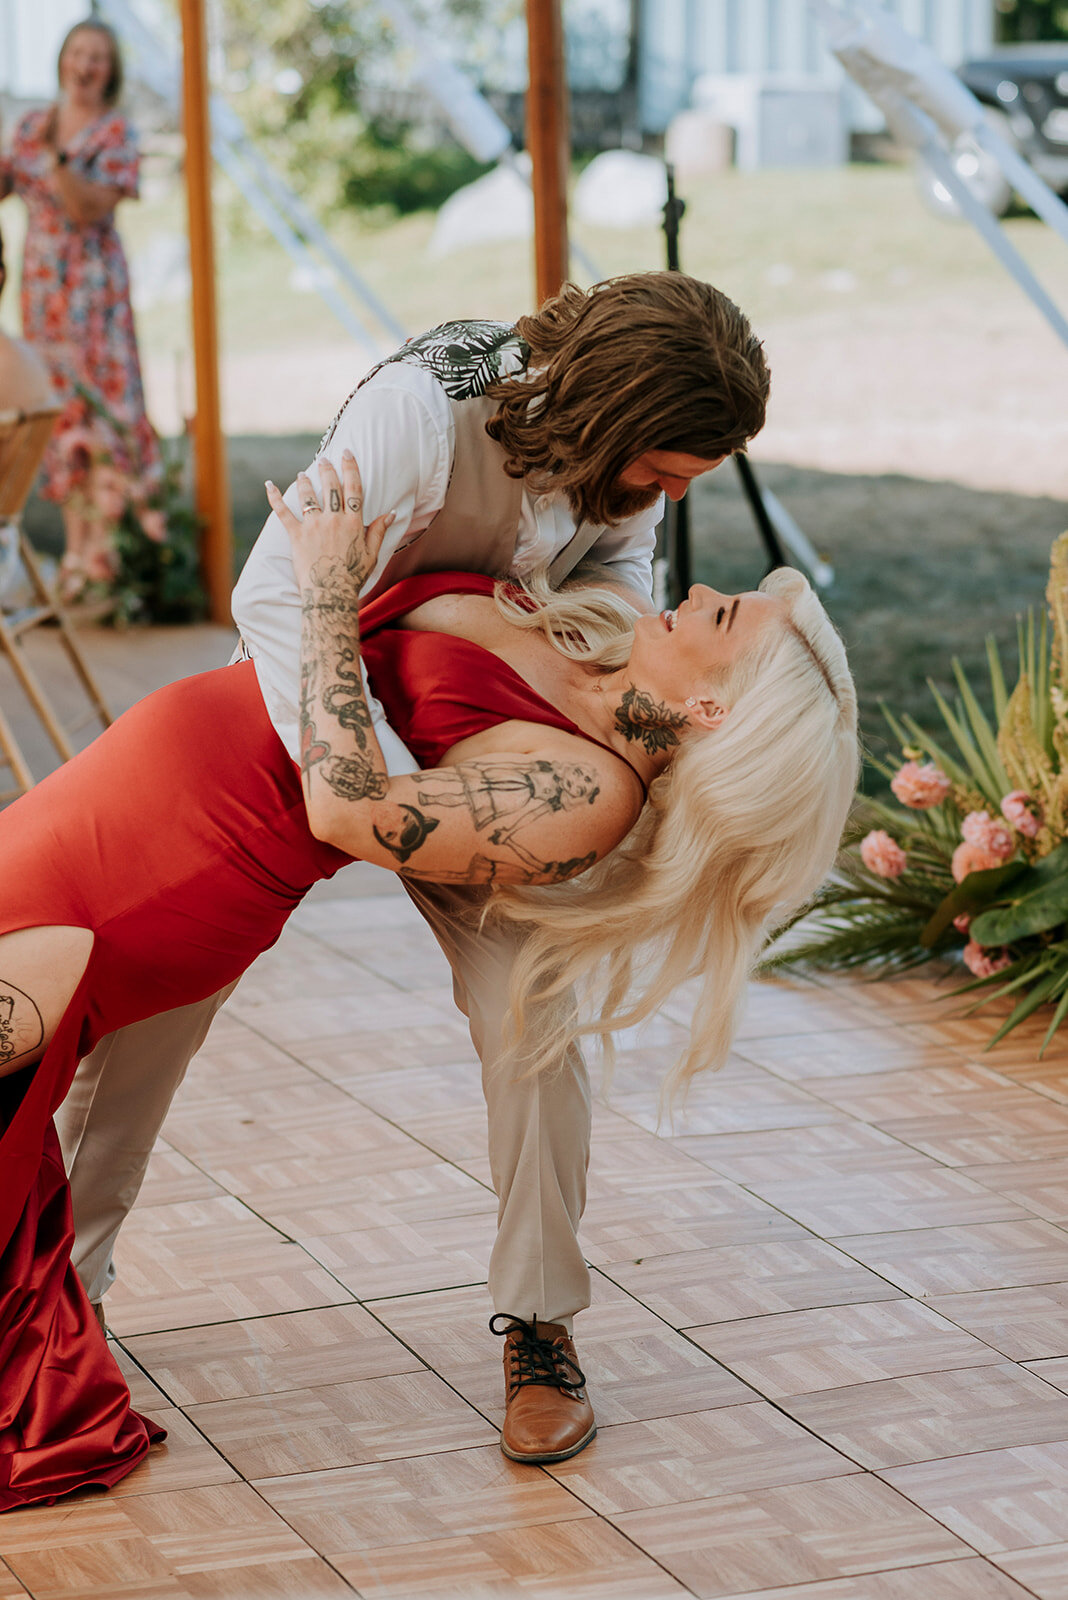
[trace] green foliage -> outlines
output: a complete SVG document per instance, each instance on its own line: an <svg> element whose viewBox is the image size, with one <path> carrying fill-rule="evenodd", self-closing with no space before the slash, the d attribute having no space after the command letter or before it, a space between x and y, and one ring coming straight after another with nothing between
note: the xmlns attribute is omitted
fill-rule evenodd
<svg viewBox="0 0 1068 1600"><path fill-rule="evenodd" d="M437 205L482 170L446 132L426 95L417 97L428 106L428 120L420 125L398 114L387 118L369 108L395 101L411 83L411 54L374 0L311 0L278 0L266 7L253 0L224 0L221 23L228 96L266 156L285 173L312 208L322 212L347 206L387 208L398 214ZM440 38L443 24L450 39L486 38L513 9L509 0L446 0L432 12L431 37Z"/></svg>
<svg viewBox="0 0 1068 1600"><path fill-rule="evenodd" d="M423 143L410 123L373 119L366 125L349 153L348 171L344 181L344 197L348 203L364 208L386 207L400 215L424 209L437 209L452 193L490 170L489 165L479 163L451 139L431 145Z"/></svg>
<svg viewBox="0 0 1068 1600"><path fill-rule="evenodd" d="M1014 876L1007 902L984 911L974 919L970 931L975 940L985 946L1010 945L1063 924L1068 918L1068 848L1062 844L1052 854L1033 866Z"/></svg>
<svg viewBox="0 0 1068 1600"><path fill-rule="evenodd" d="M166 623L192 623L203 619L206 607L199 560L199 543L202 524L185 491L183 464L176 453L166 458L163 484L149 504L163 512L167 527L167 542L154 542L145 534L134 507L128 504L116 531L115 546L120 566L111 591L115 607L105 620L119 628L137 624Z"/></svg>
<svg viewBox="0 0 1068 1600"><path fill-rule="evenodd" d="M1023 42L1045 40L1068 39L1068 0L996 0L997 36L1003 42Z"/></svg>
<svg viewBox="0 0 1068 1600"><path fill-rule="evenodd" d="M980 992L979 1005L1011 999L1012 1007L990 1042L995 1043L1044 1004L1054 1008L1043 1048L1068 1016L1068 534L1053 544L1048 592L1051 627L1030 615L1020 627L1017 684L1009 693L997 648L988 644L992 723L959 663L953 662L959 698L953 703L929 685L948 737L935 738L911 718L886 717L906 759L932 761L949 781L943 800L919 810L897 805L867 805L862 826L884 827L904 853L904 869L894 877L882 877L864 867L858 826L846 841L834 880L790 925L797 930L775 944L764 969L804 966L897 973L969 943L964 956L977 978L955 992ZM969 813L984 810L999 819L1002 799L1013 790L1025 793L1032 823L997 846L1003 862L954 881L954 853L962 842L962 825Z"/></svg>

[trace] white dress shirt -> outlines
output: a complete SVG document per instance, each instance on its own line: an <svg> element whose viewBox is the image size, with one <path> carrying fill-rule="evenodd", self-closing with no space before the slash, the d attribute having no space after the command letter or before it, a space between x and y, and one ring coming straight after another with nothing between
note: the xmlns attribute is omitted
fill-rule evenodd
<svg viewBox="0 0 1068 1600"><path fill-rule="evenodd" d="M443 505L448 487L454 446L451 406L441 386L423 368L403 362L386 364L348 400L322 453L341 474L343 451L352 450L361 471L366 523L389 511L396 512L378 562L365 587L372 588L387 560L407 535L425 529ZM276 515L271 512L240 576L232 596L232 614L255 666L268 715L292 759L299 760L298 704L301 613L288 536ZM564 493L531 494L524 485L512 575L521 576L552 559L573 537L577 521ZM655 529L664 511L662 497L653 507L606 530L588 553L590 558L612 568L620 582L651 596ZM377 732L390 772L414 771L415 763L386 722L380 705L371 704ZM300 514L295 482L285 493L286 504ZM322 500L317 460L307 474Z"/></svg>

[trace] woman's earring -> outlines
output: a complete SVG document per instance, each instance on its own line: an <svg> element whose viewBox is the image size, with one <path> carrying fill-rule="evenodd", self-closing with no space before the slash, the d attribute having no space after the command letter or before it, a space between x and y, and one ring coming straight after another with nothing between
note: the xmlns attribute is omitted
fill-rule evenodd
<svg viewBox="0 0 1068 1600"><path fill-rule="evenodd" d="M685 701L686 708L693 709L699 704L697 697L693 696L689 696Z"/></svg>

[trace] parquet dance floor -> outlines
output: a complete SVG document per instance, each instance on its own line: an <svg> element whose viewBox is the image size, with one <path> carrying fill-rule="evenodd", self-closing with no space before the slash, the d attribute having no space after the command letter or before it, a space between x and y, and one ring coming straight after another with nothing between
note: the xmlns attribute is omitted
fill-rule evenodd
<svg viewBox="0 0 1068 1600"><path fill-rule="evenodd" d="M596 1299L575 1330L601 1426L589 1450L553 1469L515 1466L499 1454L500 1342L489 1335L485 1276L494 1223L477 1066L433 940L385 875L352 868L311 900L238 988L183 1085L120 1251L120 1279L105 1308L139 1407L165 1423L170 1439L115 1490L0 1518L0 1600L330 1600L355 1593L376 1600L520 1596L538 1600L713 1600L1068 1600L1068 1048L1036 1061L1037 1029L984 1056L987 1019L965 1020L926 983L755 986L732 1061L722 1075L699 1083L675 1127L657 1127L657 1084L685 1017L685 994L625 1050L609 1097L597 1110L585 1240Z"/></svg>

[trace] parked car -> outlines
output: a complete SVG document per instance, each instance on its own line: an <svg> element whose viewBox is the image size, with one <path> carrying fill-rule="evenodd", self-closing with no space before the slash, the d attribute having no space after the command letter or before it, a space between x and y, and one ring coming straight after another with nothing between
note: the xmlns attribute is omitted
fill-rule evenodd
<svg viewBox="0 0 1068 1600"><path fill-rule="evenodd" d="M1055 191L1068 195L1068 42L1003 46L961 64L957 75L983 105L991 122ZM1012 202L1013 190L997 163L969 137L957 141L952 152L955 168L994 215L1004 215ZM919 177L921 192L928 206L943 215L957 215L957 208L950 194L929 169L922 166Z"/></svg>

